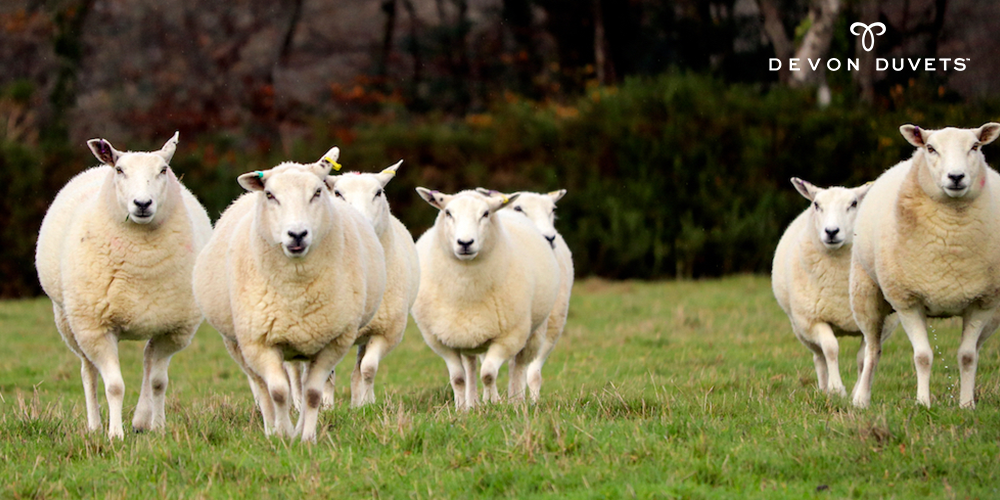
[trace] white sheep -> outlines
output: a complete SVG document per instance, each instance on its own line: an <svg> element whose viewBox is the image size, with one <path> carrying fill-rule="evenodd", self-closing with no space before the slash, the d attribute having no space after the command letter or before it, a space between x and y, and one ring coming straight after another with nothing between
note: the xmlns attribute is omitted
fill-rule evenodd
<svg viewBox="0 0 1000 500"><path fill-rule="evenodd" d="M241 175L237 181L250 193L242 195L225 211L216 226L216 231L195 265L194 292L207 320L219 331L230 354L247 375L264 420L265 433L286 436L300 435L304 442L314 442L324 383L338 362L354 344L359 331L374 317L385 289L384 253L371 225L359 213L344 202L329 195L329 167L335 163L340 150L334 148L315 164L283 163L271 169ZM289 419L290 383L282 364L284 360L308 362L302 378L303 409L294 430Z"/></svg>
<svg viewBox="0 0 1000 500"><path fill-rule="evenodd" d="M559 294L546 326L543 336L533 336L528 340L524 354L536 353L533 359L525 359L520 352L509 364L510 380L508 392L515 398L520 398L524 391L524 385L519 383L526 380L532 400L538 402L542 380L542 368L564 330L567 319L570 299L574 278L572 254L562 237L554 227L556 204L566 193L565 189L544 193L518 192L516 201L510 206L514 213L522 214L532 221L553 249L559 266L560 278ZM515 196L481 188L476 191L489 196Z"/></svg>
<svg viewBox="0 0 1000 500"><path fill-rule="evenodd" d="M933 354L927 335L926 318L962 316L963 330L958 356L960 371L960 406L974 408L974 382L980 344L997 328L996 316L1000 302L1000 176L987 165L980 148L998 137L1000 124L990 122L976 129L946 128L938 131L924 130L910 124L900 127L901 134L917 149L912 158L889 169L875 181L859 211L850 275L850 300L855 319L864 334L867 347L863 371L853 392L853 403L861 408L869 405L874 372L882 350L878 330L887 315L895 310L913 346L917 378L917 402L930 407L929 381Z"/></svg>
<svg viewBox="0 0 1000 500"><path fill-rule="evenodd" d="M412 314L427 344L446 361L458 410L465 410L475 405L477 388L476 375L477 354L485 353L480 373L484 386L484 401L499 402L495 379L501 365L524 349L530 335L545 326L559 293L559 267L552 249L531 221L524 217L501 217L498 212L518 197L487 197L473 191L463 191L452 196L418 187L417 192L430 204L440 210L434 225L418 239L417 246L421 269L421 282Z"/></svg>
<svg viewBox="0 0 1000 500"><path fill-rule="evenodd" d="M37 242L36 265L42 287L52 301L56 325L65 342L81 360L89 430L98 430L101 426L97 389L98 373L104 383L109 409L109 438L123 438L122 413L124 390L117 345L120 340L148 340L144 353L144 368L139 400L131 426L138 431L162 428L165 424L164 405L168 381L167 368L172 355L187 346L203 318L191 292L191 275L196 257L211 236L212 228L206 212L193 195L180 183L169 165L179 140L177 133L157 152L119 152L105 139L91 139L87 145L104 165L83 171L68 182L57 195L42 222Z"/></svg>
<svg viewBox="0 0 1000 500"><path fill-rule="evenodd" d="M854 320L849 303L849 276L853 235L859 205L870 187L870 184L851 189L840 187L821 189L799 178L791 178L792 183L801 195L812 202L788 227L778 243L772 266L772 287L776 299L789 318L795 336L813 352L813 359L820 390L846 396L846 391L839 372L839 346L836 336L861 336L860 330ZM865 344L863 338L856 358L859 374L863 363ZM895 327L894 316L890 316L883 331L888 336Z"/></svg>
<svg viewBox="0 0 1000 500"><path fill-rule="evenodd" d="M356 341L358 355L351 379L351 404L356 407L375 402L374 381L381 359L399 344L403 336L410 310L415 300L420 281L420 269L415 245L412 237L404 225L392 214L383 189L395 175L402 160L377 174L364 174L353 172L330 177L328 182L331 186L333 195L345 201L360 212L372 224L384 251L386 272L386 290L377 313L370 323L361 330ZM326 385L323 398L324 405L333 405L334 372ZM292 367L290 374L294 381L298 375L298 367Z"/></svg>

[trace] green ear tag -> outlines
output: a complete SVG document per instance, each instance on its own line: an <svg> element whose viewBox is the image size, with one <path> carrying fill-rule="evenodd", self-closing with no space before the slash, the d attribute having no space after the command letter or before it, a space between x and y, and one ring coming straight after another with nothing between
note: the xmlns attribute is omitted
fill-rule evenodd
<svg viewBox="0 0 1000 500"><path fill-rule="evenodd" d="M264 175L265 174L261 171L256 171L256 173L259 179L263 179Z"/></svg>

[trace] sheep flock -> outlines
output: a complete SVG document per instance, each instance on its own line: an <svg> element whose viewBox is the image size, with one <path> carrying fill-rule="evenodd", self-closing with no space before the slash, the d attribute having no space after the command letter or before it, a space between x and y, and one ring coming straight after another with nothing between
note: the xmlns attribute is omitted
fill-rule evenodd
<svg viewBox="0 0 1000 500"><path fill-rule="evenodd" d="M204 208L170 167L179 139L176 133L159 151L122 153L102 138L87 143L101 165L78 174L57 194L44 219L37 239L36 266L40 282L52 302L56 326L68 347L80 358L89 430L102 429L97 384L102 380L108 407L107 436L121 439L124 386L116 346L121 339L146 341L141 391L131 427L136 431L164 429L169 360L188 345L204 319L219 332L227 351L246 376L265 434L316 442L319 411L333 404L334 368L354 346L358 350L350 382L351 406L358 407L376 402L375 375L400 342L411 315L428 347L443 359L457 411L467 411L480 403L540 401L543 367L567 324L574 274L571 250L555 228L555 206L567 191L505 193L478 187L451 194L416 186L416 193L437 212L432 227L416 239L392 213L384 188L395 176L403 161L375 173L341 172L338 147L310 163L284 162L269 169L244 173L234 180L247 192L233 201L213 227ZM852 403L861 409L869 406L882 346L900 323L913 348L918 404L930 407L929 379L934 356L926 332L929 318L961 317L962 333L958 355L961 407L975 408L975 377L980 345L1000 326L1000 176L986 164L981 148L1000 136L1000 124L988 123L976 129L900 127L901 135L916 148L913 156L860 187L819 187L794 177L791 184L810 204L788 227L778 243L772 267L772 288L796 338L812 352L819 389L835 396L848 396L840 374L838 336L861 337ZM498 371L506 362L510 380L504 397L497 387Z"/></svg>

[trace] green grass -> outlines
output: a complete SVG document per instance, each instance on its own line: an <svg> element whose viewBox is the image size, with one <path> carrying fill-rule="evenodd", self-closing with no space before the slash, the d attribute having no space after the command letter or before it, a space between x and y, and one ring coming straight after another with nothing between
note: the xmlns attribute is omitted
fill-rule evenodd
<svg viewBox="0 0 1000 500"><path fill-rule="evenodd" d="M957 321L937 321L931 411L916 406L912 349L901 330L887 343L876 379L871 409L855 411L847 400L818 393L810 352L795 339L764 278L743 276L716 281L658 283L583 281L576 285L568 328L546 367L542 403L534 406L504 404L456 414L444 363L426 347L412 323L404 341L384 362L376 382L378 405L361 410L346 409L348 361L338 367L338 407L322 414L319 441L314 447L265 437L246 382L213 330L204 325L190 347L175 356L171 368L165 433L127 434L124 442L109 442L103 433L87 433L79 364L55 331L47 298L0 303L0 498L110 497L115 498L264 497L478 497L689 498L738 497L776 498L915 497L997 498L1000 494L1000 358L995 340L986 343L980 355L976 411L957 408ZM141 357L140 343L122 343L121 354L126 386L126 426L137 399ZM854 384L853 356L859 341L842 340L842 373L849 389Z"/></svg>

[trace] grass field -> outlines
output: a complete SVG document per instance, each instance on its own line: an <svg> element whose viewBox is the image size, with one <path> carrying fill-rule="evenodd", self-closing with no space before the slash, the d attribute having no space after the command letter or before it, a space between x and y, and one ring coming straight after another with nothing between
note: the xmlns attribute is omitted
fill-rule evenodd
<svg viewBox="0 0 1000 500"><path fill-rule="evenodd" d="M871 409L856 411L846 399L818 393L810 352L795 339L764 278L744 276L715 281L651 283L584 280L575 287L568 328L546 367L542 402L535 406L501 404L456 414L444 363L425 346L412 321L403 343L385 359L376 381L378 405L361 410L346 409L349 361L338 367L338 406L322 415L318 445L265 438L246 380L226 353L219 337L207 324L171 364L165 433L127 434L124 442L109 442L104 433L88 434L78 360L63 344L53 324L48 299L0 302L0 498L110 497L115 498L295 498L308 497L437 498L446 497L715 498L719 497L806 498L881 497L1000 498L1000 359L996 338L987 342L980 355L976 411L958 409L957 321L934 322L935 363L931 383L933 409L916 407L912 350L901 328L886 345L875 383ZM126 427L138 397L142 345L123 342L120 354L126 383ZM853 361L858 339L842 340L842 373L849 389L854 384Z"/></svg>

